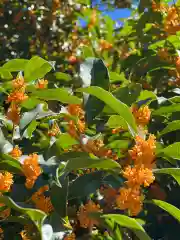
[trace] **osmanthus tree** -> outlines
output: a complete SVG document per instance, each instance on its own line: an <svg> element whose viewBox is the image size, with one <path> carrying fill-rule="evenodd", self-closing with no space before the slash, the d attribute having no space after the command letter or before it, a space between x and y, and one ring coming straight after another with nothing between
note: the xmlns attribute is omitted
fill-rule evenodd
<svg viewBox="0 0 180 240"><path fill-rule="evenodd" d="M97 9L84 9L79 16L87 21L86 27L77 26L75 31L69 34L70 42L73 46L69 61L63 64L63 69L53 62L38 56L38 50L33 58L18 58L7 61L0 66L1 115L0 142L0 233L2 239L38 239L49 240L62 239L66 240L81 239L158 239L178 239L180 215L179 193L180 173L178 160L180 156L179 149L180 145L179 134L180 125L179 88L179 13L179 1L172 5L161 1L140 1L138 9L132 13L132 17L123 22L122 27L116 28L114 23L109 17L103 17ZM3 59L9 58L5 54ZM61 56L66 56L63 51ZM36 2L42 6L42 2Z"/></svg>

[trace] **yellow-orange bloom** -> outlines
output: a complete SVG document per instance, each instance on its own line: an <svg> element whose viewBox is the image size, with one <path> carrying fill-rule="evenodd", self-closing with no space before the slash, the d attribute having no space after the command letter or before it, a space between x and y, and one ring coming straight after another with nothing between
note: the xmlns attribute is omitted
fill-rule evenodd
<svg viewBox="0 0 180 240"><path fill-rule="evenodd" d="M92 228L94 224L95 225L98 225L98 221L95 219L91 219L89 216L90 213L97 212L101 212L100 206L95 204L95 203L90 200L91 201L87 201L89 202L83 206L82 205L79 209L78 215L78 219L80 223L80 226L84 228Z"/></svg>
<svg viewBox="0 0 180 240"><path fill-rule="evenodd" d="M52 204L51 201L50 197L46 197L43 195L42 195L34 202L36 207L36 208L42 211L43 211L48 214L49 213L53 211L53 209L54 209Z"/></svg>
<svg viewBox="0 0 180 240"><path fill-rule="evenodd" d="M76 235L73 233L70 234L66 236L65 236L64 240L75 240L76 239Z"/></svg>
<svg viewBox="0 0 180 240"><path fill-rule="evenodd" d="M0 240L3 240L4 238L4 232L2 228L0 226Z"/></svg>
<svg viewBox="0 0 180 240"><path fill-rule="evenodd" d="M84 120L84 114L85 114L81 106L82 105L76 104L69 104L67 109L69 113L70 114L74 116L77 116L80 120Z"/></svg>
<svg viewBox="0 0 180 240"><path fill-rule="evenodd" d="M123 172L123 176L127 179L126 184L130 187L142 185L144 185L144 187L148 187L155 179L154 175L153 174L151 169L147 168L146 169L143 165L137 166L139 165L135 165L134 167L129 166L125 168L125 170Z"/></svg>
<svg viewBox="0 0 180 240"><path fill-rule="evenodd" d="M20 233L22 240L31 240L28 235L27 231L26 230L22 230Z"/></svg>
<svg viewBox="0 0 180 240"><path fill-rule="evenodd" d="M156 144L155 137L154 135L150 135L148 139L146 140L138 136L136 137L135 142L136 140L136 145L131 149L133 150L129 150L129 153L132 159L136 165L140 165L142 164L145 166L143 167L151 168L154 160L155 160L155 152Z"/></svg>
<svg viewBox="0 0 180 240"><path fill-rule="evenodd" d="M41 79L42 80L38 80L38 82L36 86L37 88L42 89L47 88L48 82L47 80Z"/></svg>
<svg viewBox="0 0 180 240"><path fill-rule="evenodd" d="M99 43L101 50L108 50L112 49L113 45L107 41L103 39L100 39Z"/></svg>
<svg viewBox="0 0 180 240"><path fill-rule="evenodd" d="M24 79L22 76L19 76L19 77L12 81L13 88L16 90L19 89L25 88L25 84Z"/></svg>
<svg viewBox="0 0 180 240"><path fill-rule="evenodd" d="M17 159L22 156L22 152L18 146L16 145L10 153L9 153L12 157Z"/></svg>
<svg viewBox="0 0 180 240"><path fill-rule="evenodd" d="M26 182L25 184L27 188L32 188L36 180L41 173L41 169L38 163L38 156L37 154L33 154L28 157L28 158L24 160L24 162L22 166L22 171L23 169L24 174L26 177Z"/></svg>
<svg viewBox="0 0 180 240"><path fill-rule="evenodd" d="M54 209L50 199L50 197L46 197L44 196L44 192L49 190L49 186L48 185L44 185L46 186L41 187L37 192L33 194L31 198L32 200L35 204L36 208L41 210L48 214L49 213L53 211L53 209Z"/></svg>
<svg viewBox="0 0 180 240"><path fill-rule="evenodd" d="M151 112L148 106L143 106L139 108L136 108L138 107L134 105L132 108L132 112L135 118L137 124L140 125L144 126L148 124L150 120Z"/></svg>
<svg viewBox="0 0 180 240"><path fill-rule="evenodd" d="M140 188L138 187L131 188L122 187L119 191L119 195L117 195L116 200L117 207L118 207L122 210L129 210L129 214L132 216L135 216L139 214L142 209L142 202L144 197L143 196L140 191Z"/></svg>
<svg viewBox="0 0 180 240"><path fill-rule="evenodd" d="M103 186L105 187L101 187L100 192L104 197L105 202L109 205L112 205L114 202L116 198L117 192L117 190L109 186Z"/></svg>
<svg viewBox="0 0 180 240"><path fill-rule="evenodd" d="M13 102L16 103L21 103L27 99L29 97L25 94L23 93L25 92L15 91L11 93L10 93L7 100L7 103Z"/></svg>
<svg viewBox="0 0 180 240"><path fill-rule="evenodd" d="M9 208L7 208L3 210L0 212L0 219L2 220L3 218L3 220L9 217L11 212L11 209ZM5 204L1 203L0 202L0 207L5 207Z"/></svg>
<svg viewBox="0 0 180 240"><path fill-rule="evenodd" d="M7 119L12 121L15 125L19 125L20 119L20 109L16 104L12 103L10 107L9 107L7 112L6 115Z"/></svg>
<svg viewBox="0 0 180 240"><path fill-rule="evenodd" d="M85 114L81 106L82 105L76 104L69 104L67 109L69 113L70 114L77 117L78 119L76 125L75 122L72 120L68 120L69 124L68 122L68 133L73 137L76 139L80 138L77 136L79 136L78 132L80 133L84 133L85 129Z"/></svg>
<svg viewBox="0 0 180 240"><path fill-rule="evenodd" d="M167 15L164 22L164 30L170 35L176 34L177 31L180 31L180 27L179 12L179 8L177 7L172 6L171 8L170 6L167 12Z"/></svg>
<svg viewBox="0 0 180 240"><path fill-rule="evenodd" d="M5 173L0 173L0 191L9 191L13 183L13 176L12 174L8 172L3 172Z"/></svg>
<svg viewBox="0 0 180 240"><path fill-rule="evenodd" d="M48 135L51 136L55 136L59 134L60 132L60 130L58 124L55 122L54 122L51 129L48 131Z"/></svg>

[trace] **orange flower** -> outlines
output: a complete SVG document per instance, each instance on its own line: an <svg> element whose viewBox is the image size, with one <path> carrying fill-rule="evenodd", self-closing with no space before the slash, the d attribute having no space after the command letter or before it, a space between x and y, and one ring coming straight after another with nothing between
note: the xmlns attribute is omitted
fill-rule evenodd
<svg viewBox="0 0 180 240"><path fill-rule="evenodd" d="M12 157L17 159L22 156L22 152L18 146L16 145L10 153L9 153Z"/></svg>
<svg viewBox="0 0 180 240"><path fill-rule="evenodd" d="M8 172L3 172L5 173L0 173L0 191L9 191L11 187L11 186L13 183L13 176L12 174Z"/></svg>
<svg viewBox="0 0 180 240"><path fill-rule="evenodd" d="M92 219L89 217L89 213L97 212L101 212L100 206L95 204L95 203L90 200L89 199L88 203L83 206L82 205L79 209L78 215L78 219L80 223L80 226L84 228L92 228L94 224L95 225L98 225L98 221L94 219Z"/></svg>
<svg viewBox="0 0 180 240"><path fill-rule="evenodd" d="M68 124L68 130L67 131L73 138L78 139L79 139L79 134L78 136L77 130L75 124L73 120L70 120Z"/></svg>
<svg viewBox="0 0 180 240"><path fill-rule="evenodd" d="M100 191L100 192L104 197L105 202L109 205L112 205L114 202L116 198L117 192L117 190L109 186L105 186L101 188Z"/></svg>
<svg viewBox="0 0 180 240"><path fill-rule="evenodd" d="M103 39L102 40L101 38L99 42L101 50L108 50L112 49L113 45L107 41Z"/></svg>
<svg viewBox="0 0 180 240"><path fill-rule="evenodd" d="M116 203L118 207L122 210L129 210L129 212L131 216L135 216L140 213L140 212L142 209L142 202L144 197L143 196L140 191L140 188L136 187L132 188L121 187L119 191L119 195L116 198Z"/></svg>
<svg viewBox="0 0 180 240"><path fill-rule="evenodd" d="M42 195L43 196L41 196L34 202L36 206L36 208L42 211L43 211L48 214L49 213L53 211L53 209L54 209L50 199L50 197L46 197Z"/></svg>
<svg viewBox="0 0 180 240"><path fill-rule="evenodd" d="M42 89L47 88L48 82L47 80L41 79L42 80L38 80L38 82L36 86L37 88Z"/></svg>
<svg viewBox="0 0 180 240"><path fill-rule="evenodd" d="M165 61L171 63L173 59L171 55L169 53L167 48L162 48L158 50L157 54L159 58L163 61Z"/></svg>
<svg viewBox="0 0 180 240"><path fill-rule="evenodd" d="M180 31L180 27L179 12L179 8L174 6L171 7L170 6L167 12L167 15L164 22L164 28L166 32L170 35L172 35L176 34L177 31Z"/></svg>
<svg viewBox="0 0 180 240"><path fill-rule="evenodd" d="M133 167L129 166L125 168L124 172L123 170L123 175L127 180L126 184L130 187L144 185L144 187L148 187L155 179L154 175L153 174L151 169L146 168L142 165L138 166L136 165Z"/></svg>
<svg viewBox="0 0 180 240"><path fill-rule="evenodd" d="M68 235L63 239L66 240L75 240L76 239L76 235L73 233L72 233Z"/></svg>
<svg viewBox="0 0 180 240"><path fill-rule="evenodd" d="M13 102L17 103L21 103L29 97L25 94L24 93L24 92L15 91L11 93L10 93L7 100L7 103Z"/></svg>
<svg viewBox="0 0 180 240"><path fill-rule="evenodd" d="M92 28L97 22L97 13L96 9L93 9L92 12L90 19L90 21L88 25L88 28Z"/></svg>
<svg viewBox="0 0 180 240"><path fill-rule="evenodd" d="M133 107L132 105L132 112L138 125L140 125L144 126L148 124L150 119L151 113L151 112L148 106L144 106L139 108L136 108L138 107L134 105Z"/></svg>
<svg viewBox="0 0 180 240"><path fill-rule="evenodd" d="M143 166L151 168L154 160L155 158L155 151L156 145L155 137L154 135L150 135L148 139L149 140L145 140L138 136L137 135L135 142L136 140L136 145L131 149L133 150L129 150L129 153L132 159L135 163L136 165L141 164L145 165Z"/></svg>
<svg viewBox="0 0 180 240"><path fill-rule="evenodd" d="M15 89L15 90L24 88L25 86L24 78L21 76L19 76L19 77L12 81L13 88Z"/></svg>
<svg viewBox="0 0 180 240"><path fill-rule="evenodd" d="M167 11L167 7L163 4L161 3L157 3L154 1L152 1L152 9L155 11L162 12L166 12Z"/></svg>
<svg viewBox="0 0 180 240"><path fill-rule="evenodd" d="M123 128L119 127L118 128L112 129L112 134L116 134L121 132L122 130L123 132Z"/></svg>
<svg viewBox="0 0 180 240"><path fill-rule="evenodd" d="M32 200L35 204L37 209L39 209L43 211L48 214L49 213L53 211L53 209L54 209L50 199L50 197L46 197L44 196L44 192L49 190L49 186L48 185L44 185L46 186L41 187L37 192L33 194L31 198Z"/></svg>
<svg viewBox="0 0 180 240"><path fill-rule="evenodd" d="M67 109L69 113L70 114L77 117L78 118L77 123L76 125L73 120L69 120L68 123L69 121L68 128L69 128L68 131L69 134L76 139L80 138L79 137L79 136L78 132L83 133L84 133L85 129L85 122L84 117L85 119L85 114L82 108L81 109L81 105L75 104L69 104Z"/></svg>
<svg viewBox="0 0 180 240"><path fill-rule="evenodd" d="M9 208L7 208L3 210L0 212L0 219L3 220L9 217L11 212L11 209ZM0 207L5 207L5 204L1 203L0 202Z"/></svg>
<svg viewBox="0 0 180 240"><path fill-rule="evenodd" d="M0 226L0 240L3 240L4 238L4 232L2 228Z"/></svg>
<svg viewBox="0 0 180 240"><path fill-rule="evenodd" d="M14 123L12 124L19 125L20 119L20 109L16 104L12 103L11 104L11 105L8 109L7 113L6 114L7 119L12 121Z"/></svg>
<svg viewBox="0 0 180 240"><path fill-rule="evenodd" d="M68 109L67 109L69 113L70 114L74 116L77 116L80 120L84 120L84 114L85 114L81 106L82 105L76 104L69 104L68 107Z"/></svg>
<svg viewBox="0 0 180 240"><path fill-rule="evenodd" d="M28 158L24 160L24 162L22 166L22 171L23 169L24 174L26 177L26 184L25 184L27 188L32 188L36 180L41 173L41 169L38 163L38 156L37 154L33 154L28 157Z"/></svg>
<svg viewBox="0 0 180 240"><path fill-rule="evenodd" d="M180 57L177 57L176 62L176 67L178 74L180 71Z"/></svg>
<svg viewBox="0 0 180 240"><path fill-rule="evenodd" d="M26 230L22 230L20 233L22 240L31 240L28 235L27 231Z"/></svg>
<svg viewBox="0 0 180 240"><path fill-rule="evenodd" d="M55 121L52 126L51 130L48 131L48 135L51 136L55 136L59 134L60 132L60 130L58 125Z"/></svg>

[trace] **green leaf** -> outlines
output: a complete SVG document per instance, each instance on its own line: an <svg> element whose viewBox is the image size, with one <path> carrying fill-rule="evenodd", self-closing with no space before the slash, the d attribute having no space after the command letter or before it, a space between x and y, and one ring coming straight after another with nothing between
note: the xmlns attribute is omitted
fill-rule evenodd
<svg viewBox="0 0 180 240"><path fill-rule="evenodd" d="M79 177L72 182L69 186L69 194L68 198L71 199L78 198L86 196L88 196L93 193L96 192L97 188L98 190L102 184L102 173L98 171L99 172L95 172L84 175Z"/></svg>
<svg viewBox="0 0 180 240"><path fill-rule="evenodd" d="M13 59L9 61L3 65L3 68L6 69L11 72L23 71L25 68L25 67L29 61L30 60L22 59Z"/></svg>
<svg viewBox="0 0 180 240"><path fill-rule="evenodd" d="M34 97L30 97L32 98L29 98L22 102L21 105L23 107L30 110L34 108L39 104L43 102L42 101Z"/></svg>
<svg viewBox="0 0 180 240"><path fill-rule="evenodd" d="M57 80L70 81L72 80L71 76L65 73L61 72L58 72L54 73L54 75L55 76Z"/></svg>
<svg viewBox="0 0 180 240"><path fill-rule="evenodd" d="M31 121L35 120L38 114L38 113L37 109L35 109L28 112L25 112L21 118L20 121L20 129L24 129L30 122L31 124Z"/></svg>
<svg viewBox="0 0 180 240"><path fill-rule="evenodd" d="M129 106L131 106L137 99L140 94L141 90L142 89L140 84L132 84L130 85L125 87L121 87L114 91L113 94L116 98Z"/></svg>
<svg viewBox="0 0 180 240"><path fill-rule="evenodd" d="M109 72L110 81L111 83L120 82L129 82L125 77L124 73L119 74L115 72Z"/></svg>
<svg viewBox="0 0 180 240"><path fill-rule="evenodd" d="M10 172L19 174L22 173L21 164L16 160L18 159L13 159L12 157L9 161L9 159L0 160L0 168L1 170L5 170Z"/></svg>
<svg viewBox="0 0 180 240"><path fill-rule="evenodd" d="M180 120L175 121L171 122L159 133L158 137L159 135L159 137L170 132L175 131L180 129Z"/></svg>
<svg viewBox="0 0 180 240"><path fill-rule="evenodd" d="M7 80L11 80L13 77L9 70L5 69L1 67L0 70L0 74L1 78Z"/></svg>
<svg viewBox="0 0 180 240"><path fill-rule="evenodd" d="M23 208L19 206L10 198L6 196L0 196L0 202L3 203L10 208L11 208L23 214L25 214L29 216L29 217L35 224L39 230L40 232L42 224L46 217L46 214L43 212L39 210L35 209L27 208Z"/></svg>
<svg viewBox="0 0 180 240"><path fill-rule="evenodd" d="M180 142L175 142L177 143L174 143L163 149L158 152L158 155L162 153L166 156L172 158L179 160L178 159L180 160Z"/></svg>
<svg viewBox="0 0 180 240"><path fill-rule="evenodd" d="M147 201L147 203L151 203L156 205L166 211L171 215L177 220L180 222L180 210L174 206L166 202L159 200L152 199L154 200L150 201Z"/></svg>
<svg viewBox="0 0 180 240"><path fill-rule="evenodd" d="M69 183L68 179L66 179L61 182L62 185L60 186L54 183L51 188L50 197L51 195L51 201L57 213L63 218L67 216L67 205L68 187Z"/></svg>
<svg viewBox="0 0 180 240"><path fill-rule="evenodd" d="M172 176L178 183L180 186L180 168L164 168L160 169L156 169L152 171L156 174L168 174Z"/></svg>
<svg viewBox="0 0 180 240"><path fill-rule="evenodd" d="M33 120L29 125L27 129L27 134L30 139L31 139L33 133L36 129L37 125L38 127L38 122L35 120Z"/></svg>
<svg viewBox="0 0 180 240"><path fill-rule="evenodd" d="M152 112L153 115L165 115L171 113L180 111L180 104L172 104L171 106L167 106L161 107L158 109Z"/></svg>
<svg viewBox="0 0 180 240"><path fill-rule="evenodd" d="M93 57L94 55L94 53L91 47L87 46L83 46L82 48L83 56L84 58Z"/></svg>
<svg viewBox="0 0 180 240"><path fill-rule="evenodd" d="M116 141L112 141L106 146L111 149L111 148L114 149L114 148L122 150L120 149L127 149L129 145L130 141L126 140L114 140Z"/></svg>
<svg viewBox="0 0 180 240"><path fill-rule="evenodd" d="M127 123L121 116L117 115L114 115L110 116L110 117L107 123L105 124L109 126L109 128L116 128L120 127L124 129L124 130L128 130L128 126Z"/></svg>
<svg viewBox="0 0 180 240"><path fill-rule="evenodd" d="M151 240L151 239L145 231L143 227L134 219L126 216L125 215L117 214L106 214L101 216L104 218L107 218L114 221L115 222L120 225L120 226L129 228L135 233L138 238L138 239L143 240Z"/></svg>
<svg viewBox="0 0 180 240"><path fill-rule="evenodd" d="M110 92L106 91L99 87L93 86L91 87L78 89L79 92L83 92L91 94L102 100L104 102L113 110L121 116L127 123L130 131L133 130L135 134L136 132L137 134L137 129L134 117L133 116L129 107L125 104L114 97Z"/></svg>
<svg viewBox="0 0 180 240"><path fill-rule="evenodd" d="M70 159L68 160L64 171L69 172L73 171L74 170L82 169L87 168L94 168L107 169L120 168L120 165L116 162L114 160L108 159L95 159L88 157L84 158L80 157L75 157L77 158Z"/></svg>
<svg viewBox="0 0 180 240"><path fill-rule="evenodd" d="M80 66L80 75L82 82L82 86L85 87L94 86L98 86L104 89L108 90L109 88L109 77L108 70L104 63L101 59L93 58L87 58ZM86 115L85 116L88 123L91 123L94 118L103 110L104 106L104 102L94 96L89 96L88 94L84 94L84 98L85 110Z"/></svg>
<svg viewBox="0 0 180 240"><path fill-rule="evenodd" d="M138 101L146 100L147 99L151 98L152 100L157 99L156 94L151 91L146 90L142 90L144 91L141 91L139 98L138 96Z"/></svg>
<svg viewBox="0 0 180 240"><path fill-rule="evenodd" d="M61 133L56 142L56 145L59 149L59 147L65 149L70 149L68 148L75 144L78 144L78 142L67 133Z"/></svg>
<svg viewBox="0 0 180 240"><path fill-rule="evenodd" d="M52 67L52 66L49 62L45 60L40 57L36 56L35 56L31 58L26 65L24 71L24 75L25 81L29 81L36 80L40 78L43 78L47 73L51 71Z"/></svg>
<svg viewBox="0 0 180 240"><path fill-rule="evenodd" d="M81 100L77 97L70 94L69 94L67 90L60 88L56 88L58 89L42 89L33 91L31 96L39 98L47 101L48 100L56 100L62 102L62 103L79 104L81 103Z"/></svg>

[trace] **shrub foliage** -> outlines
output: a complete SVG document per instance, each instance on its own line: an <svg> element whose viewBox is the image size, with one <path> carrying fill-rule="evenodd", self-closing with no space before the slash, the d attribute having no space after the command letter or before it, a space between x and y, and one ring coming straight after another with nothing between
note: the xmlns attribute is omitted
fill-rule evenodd
<svg viewBox="0 0 180 240"><path fill-rule="evenodd" d="M63 35L59 34L60 43L47 33L41 24L39 33L43 30L47 41L42 47L35 44L34 47L40 47L41 53L27 49L27 55L15 47L17 58L8 61L10 54L5 52L0 70L0 177L0 239L36 239L49 240L62 239L66 240L83 239L137 239L141 240L160 239L179 239L180 205L180 197L179 193L180 175L179 163L180 157L180 89L180 40L180 1L170 5L167 1L143 1L139 3L138 9L132 11L132 17L122 21L121 26L117 27L112 19L101 14L97 7L87 6L80 1L68 5L74 21L82 17L86 23L84 27L80 25L69 25L63 22ZM42 14L47 8L40 8L35 12L27 10L32 22L37 23L34 14L41 13L42 22L49 20L47 30L60 29L56 26L60 5L67 15L69 9L63 1L52 1L54 6L46 17ZM2 3L2 17L10 3L14 7L20 6L9 0L6 6ZM18 25L22 18L23 11L17 13L13 21ZM72 10L78 2L81 14ZM36 32L36 37L42 35ZM21 32L24 37L29 36Z"/></svg>

